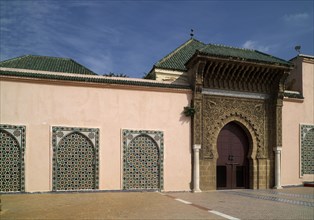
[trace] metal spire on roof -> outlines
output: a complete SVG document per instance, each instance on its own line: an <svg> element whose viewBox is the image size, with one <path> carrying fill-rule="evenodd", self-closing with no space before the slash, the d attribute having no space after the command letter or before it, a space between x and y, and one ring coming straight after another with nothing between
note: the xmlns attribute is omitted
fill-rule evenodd
<svg viewBox="0 0 314 220"><path fill-rule="evenodd" d="M192 28L190 33L191 39L192 39L194 35L193 31L194 33L194 30Z"/></svg>
<svg viewBox="0 0 314 220"><path fill-rule="evenodd" d="M297 54L300 54L301 47L302 46L299 45L295 46L295 50L299 53Z"/></svg>

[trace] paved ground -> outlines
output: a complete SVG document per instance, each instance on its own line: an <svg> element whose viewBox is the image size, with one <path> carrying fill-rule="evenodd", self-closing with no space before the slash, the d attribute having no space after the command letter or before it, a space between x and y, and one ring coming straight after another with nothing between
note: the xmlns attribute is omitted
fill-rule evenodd
<svg viewBox="0 0 314 220"><path fill-rule="evenodd" d="M1 194L1 202L2 210L0 213L0 219L112 219L314 219L314 188L308 187L297 187L295 188L287 188L280 190L241 190L219 191L196 193L190 193L186 192L182 193L132 192L100 192L78 193L56 193L34 194Z"/></svg>

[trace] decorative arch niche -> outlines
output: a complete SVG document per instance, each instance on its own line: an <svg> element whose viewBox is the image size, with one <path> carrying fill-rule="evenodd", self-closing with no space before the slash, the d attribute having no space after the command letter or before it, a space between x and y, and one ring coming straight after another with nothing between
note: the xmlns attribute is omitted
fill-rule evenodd
<svg viewBox="0 0 314 220"><path fill-rule="evenodd" d="M52 130L53 160L53 191L62 190L79 190L98 189L99 185L99 151L98 153L99 145L99 129L86 128L53 127Z"/></svg>
<svg viewBox="0 0 314 220"><path fill-rule="evenodd" d="M250 123L238 116L233 116L229 115L231 116L226 117L224 121L218 126L216 131L214 133L214 140L218 140L218 136L222 129L228 124L233 122L240 126L246 134L248 138L249 142L249 147L248 158L251 159L256 159L257 157L258 141L256 133L254 132L254 128L251 127ZM213 145L214 151L217 152L217 141L213 143ZM216 152L214 158L217 159L217 155Z"/></svg>
<svg viewBox="0 0 314 220"><path fill-rule="evenodd" d="M123 161L123 165L122 188L125 190L163 190L163 164L164 150L163 131L137 130L132 130L122 129L122 135Z"/></svg>
<svg viewBox="0 0 314 220"><path fill-rule="evenodd" d="M305 175L313 175L314 173L314 145L314 125L301 124L300 127L300 175L301 177Z"/></svg>
<svg viewBox="0 0 314 220"><path fill-rule="evenodd" d="M0 192L25 192L25 175L24 166L25 146L26 142L25 137L26 126L6 125L0 125Z"/></svg>
<svg viewBox="0 0 314 220"><path fill-rule="evenodd" d="M244 130L248 137L250 142L249 155L249 188L267 188L272 183L267 179L270 179L272 162L271 155L272 155L271 148L272 139L269 139L272 114L269 110L271 104L264 99L258 99L234 97L209 95L203 95L202 104L202 122L201 126L196 125L195 128L200 127L202 129L198 131L202 134L202 148L200 152L200 159L201 189L216 189L216 163L218 155L217 148L217 140L219 133L224 126L231 122L235 122Z"/></svg>
<svg viewBox="0 0 314 220"><path fill-rule="evenodd" d="M226 189L245 188L249 188L249 170L252 169L249 165L249 160L250 156L249 151L251 147L252 143L247 133L240 124L235 121L230 121L223 126L218 135L216 145L216 151L218 156L216 160L216 169L217 189Z"/></svg>
<svg viewBox="0 0 314 220"><path fill-rule="evenodd" d="M203 122L203 133L208 135L203 135L203 148L205 159L207 153L210 159L216 156L216 141L220 131L227 123L234 121L242 127L250 138L252 145L250 153L252 159L261 158L266 158L267 150L264 143L267 136L265 132L265 128L267 125L267 121L265 120L266 108L264 100L259 100L239 99L224 97L216 97L212 96L204 99Z"/></svg>

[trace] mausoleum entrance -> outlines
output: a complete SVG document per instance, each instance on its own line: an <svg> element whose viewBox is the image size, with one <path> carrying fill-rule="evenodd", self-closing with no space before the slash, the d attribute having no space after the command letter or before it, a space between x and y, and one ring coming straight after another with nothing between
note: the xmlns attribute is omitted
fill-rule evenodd
<svg viewBox="0 0 314 220"><path fill-rule="evenodd" d="M274 157L274 151L282 148L282 105L285 80L289 73L290 67L278 65L274 63L268 63L251 60L244 60L214 56L199 52L194 55L186 64L189 80L193 90L193 99L191 104L195 111L192 122L193 148L199 147L199 163L194 165L193 173L194 179L194 191L202 191L220 189L246 188L257 189L271 188L278 185L280 176L277 169L275 173L275 164L279 164L278 157Z"/></svg>

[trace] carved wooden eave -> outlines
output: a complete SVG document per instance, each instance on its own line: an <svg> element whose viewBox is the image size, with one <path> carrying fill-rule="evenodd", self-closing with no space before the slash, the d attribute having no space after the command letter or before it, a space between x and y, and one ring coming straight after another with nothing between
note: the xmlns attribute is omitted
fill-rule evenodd
<svg viewBox="0 0 314 220"><path fill-rule="evenodd" d="M222 89L238 91L253 92L259 92L268 93L278 89L278 84L282 80L283 76L290 71L293 67L276 64L255 62L233 58L225 58L201 55L196 53L189 61L186 65L188 69L194 66L198 66L197 72L203 72L203 76L189 76L190 79L196 78L190 83L194 86L195 81L197 85L202 80L202 87L214 89ZM196 74L193 70L187 74ZM200 63L202 63L201 70L200 67ZM195 80L198 79L197 82Z"/></svg>
<svg viewBox="0 0 314 220"><path fill-rule="evenodd" d="M209 55L205 55L197 51L190 59L185 65L186 65L187 69L188 69L192 66L194 66L196 62L201 61L209 61L207 60L226 62L237 62L250 65L254 63L255 65L264 66L268 67L271 66L278 68L285 69L292 69L292 64L290 65L285 65L277 63L262 62L258 62L253 60L249 60L241 58L231 57L224 57Z"/></svg>

